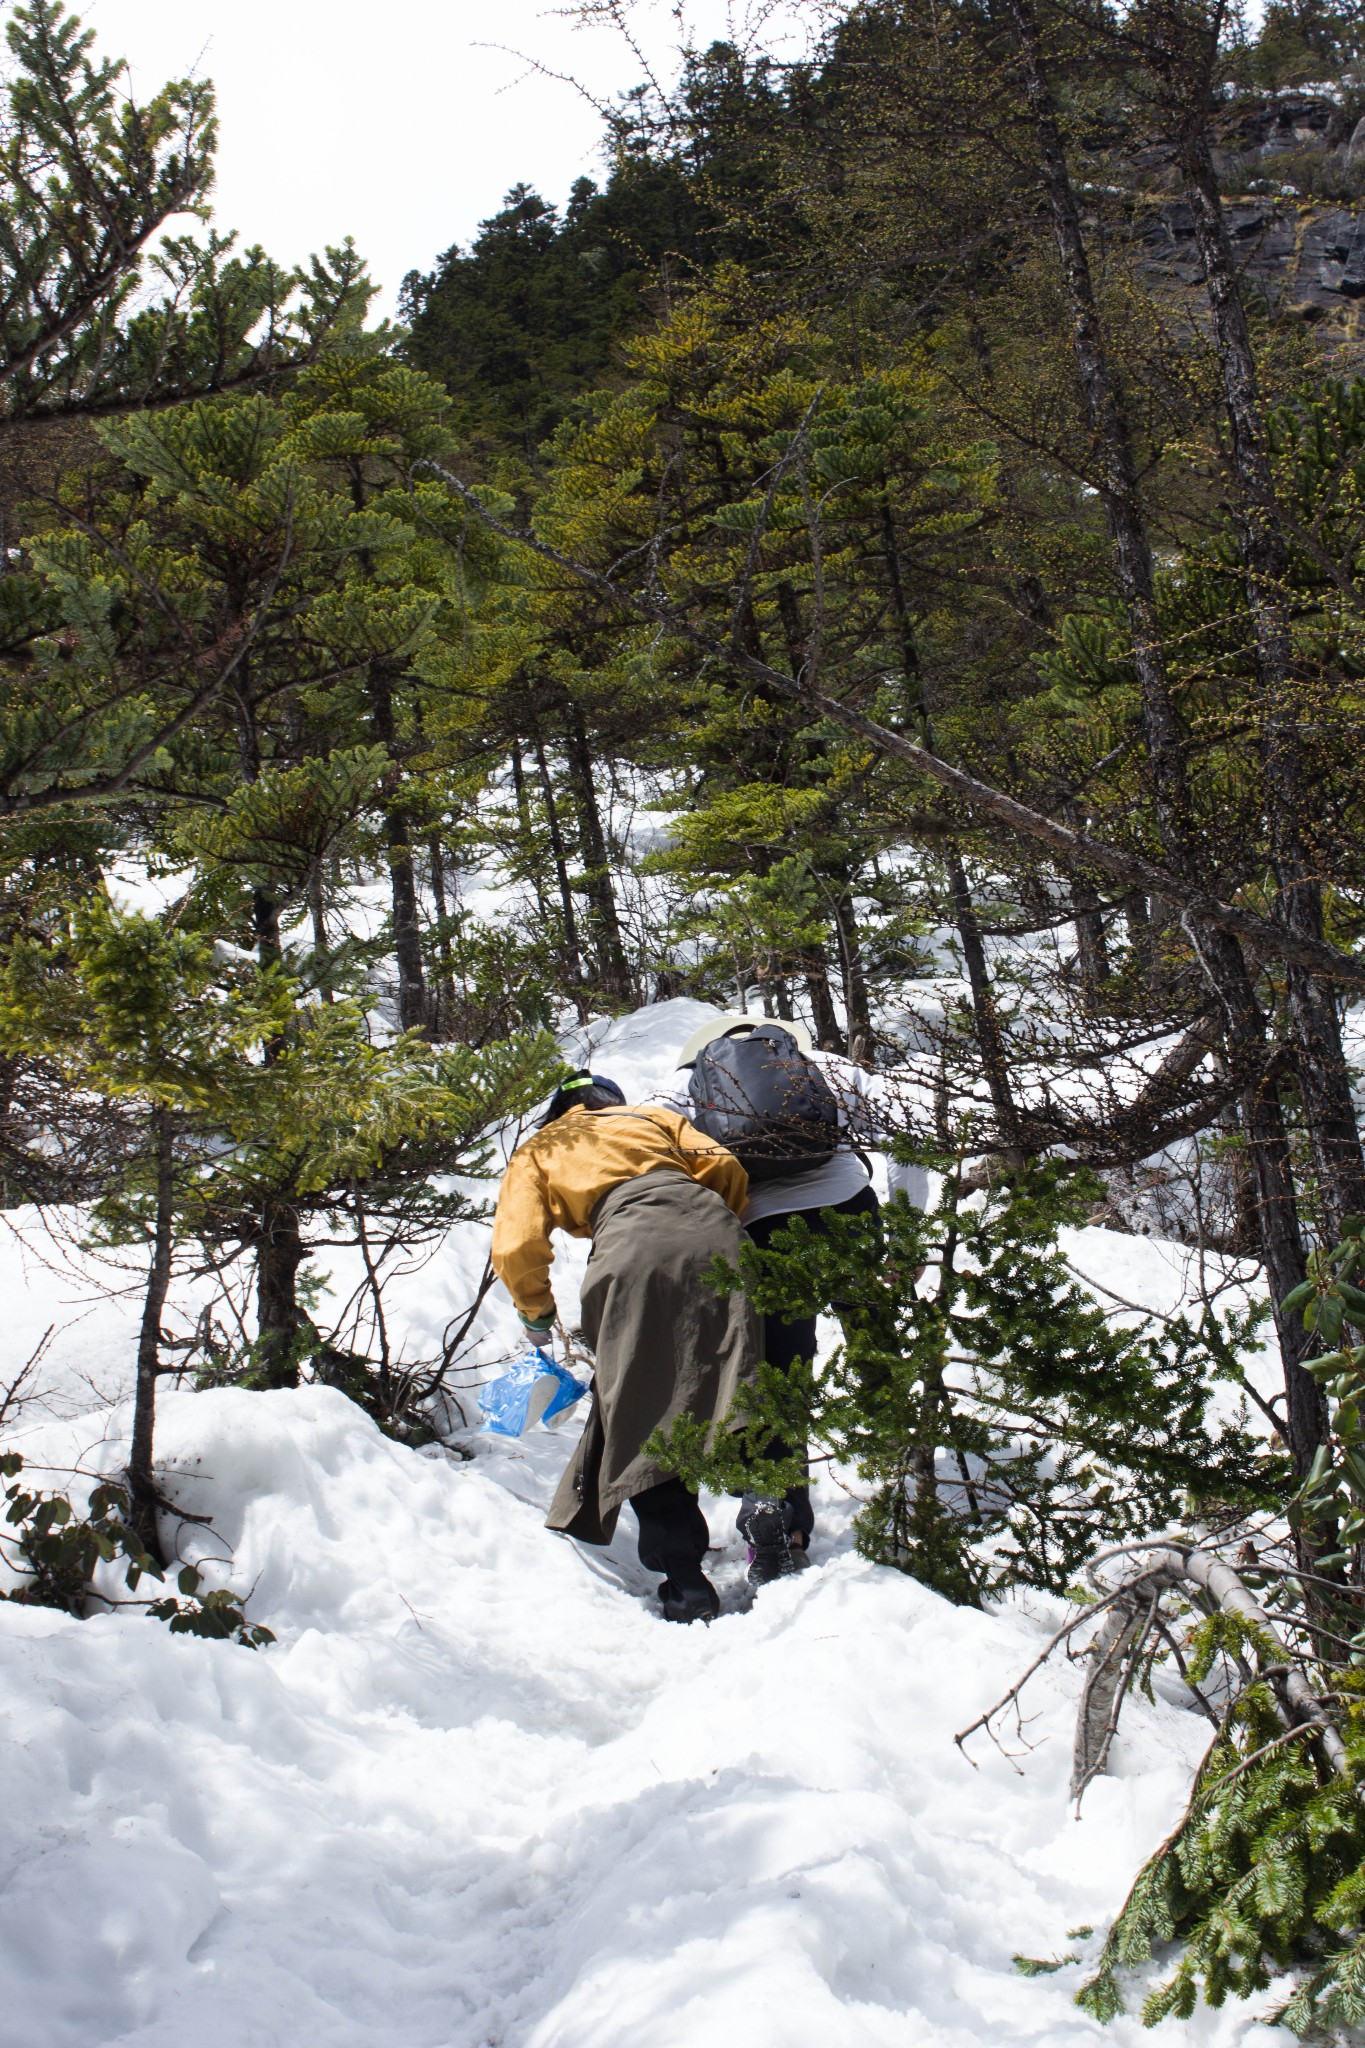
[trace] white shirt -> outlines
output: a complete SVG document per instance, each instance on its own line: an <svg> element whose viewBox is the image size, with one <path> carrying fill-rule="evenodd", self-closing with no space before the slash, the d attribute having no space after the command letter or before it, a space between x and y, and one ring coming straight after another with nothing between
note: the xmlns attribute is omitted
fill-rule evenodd
<svg viewBox="0 0 1365 2048"><path fill-rule="evenodd" d="M853 1198L870 1183L867 1170L849 1143L841 1145L822 1166L751 1184L743 1220L746 1224L775 1214L834 1207ZM838 1055L814 1049L805 1056L820 1068L837 1102L840 1127L871 1149L879 1149L878 1138L884 1134L874 1113L876 1106L894 1100L887 1078ZM927 1170L887 1159L888 1187L893 1198L900 1197L922 1211L928 1207L929 1188ZM670 1084L647 1100L690 1118L692 1105L689 1089L691 1069L680 1067Z"/></svg>

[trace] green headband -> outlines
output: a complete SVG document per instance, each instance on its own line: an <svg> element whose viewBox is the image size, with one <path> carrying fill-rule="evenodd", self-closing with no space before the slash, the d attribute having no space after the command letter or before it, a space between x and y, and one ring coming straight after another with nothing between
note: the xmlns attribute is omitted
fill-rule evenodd
<svg viewBox="0 0 1365 2048"><path fill-rule="evenodd" d="M570 1092L574 1090L592 1087L595 1083L591 1075L573 1078L560 1084L560 1093Z"/></svg>

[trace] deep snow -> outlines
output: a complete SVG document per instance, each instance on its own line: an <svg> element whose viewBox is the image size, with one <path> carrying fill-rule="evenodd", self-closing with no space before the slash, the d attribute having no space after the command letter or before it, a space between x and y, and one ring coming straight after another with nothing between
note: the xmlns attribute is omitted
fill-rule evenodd
<svg viewBox="0 0 1365 2048"><path fill-rule="evenodd" d="M693 2048L734 2041L756 2048L965 2048L1013 2042L1051 2048L1104 2035L1069 2003L1081 1970L1024 1980L1010 1958L1071 1953L1066 1931L1111 1913L1137 1861L1167 1827L1202 1741L1199 1723L1176 1707L1135 1705L1124 1727L1117 1776L1095 1784L1078 1823L1065 1802L1075 1674L1039 1679L1021 1774L980 1740L973 1771L951 1739L1017 1672L1037 1644L1045 1614L975 1615L853 1555L836 1514L808 1571L706 1629L674 1630L656 1618L624 1530L605 1556L548 1536L539 1519L565 1440L490 1447L472 1466L394 1446L337 1392L181 1394L167 1401L160 1446L184 1504L209 1511L278 1646L261 1653L180 1637L129 1613L83 1622L1 1606L7 1773L0 2008L4 2038L63 2047L486 2048ZM1202 2016L1190 2037L1206 2046L1275 2038L1241 2013ZM741 1571L734 1543L718 1573L729 1585Z"/></svg>
<svg viewBox="0 0 1365 2048"><path fill-rule="evenodd" d="M1173 1699L1128 1708L1110 1776L1092 1786L1078 1822L1065 1798L1078 1673L1064 1664L1034 1682L1017 1766L978 1736L968 1763L951 1738L1012 1681L1056 1622L1059 1603L1023 1600L990 1617L960 1609L852 1552L847 1496L825 1483L811 1570L734 1612L743 1567L729 1503L710 1502L726 1614L710 1629L665 1626L634 1556L629 1514L606 1554L548 1535L540 1518L578 1423L514 1443L472 1438L474 1461L393 1445L338 1393L313 1387L292 1394L180 1393L163 1397L158 1458L181 1505L213 1518L212 1540L183 1529L182 1555L211 1557L280 1641L262 1652L175 1636L135 1612L79 1621L0 1602L0 1699L6 1734L0 1832L0 2042L64 2048L487 2048L1057 2048L1107 2037L1071 2003L1084 1963L1026 1980L1010 1958L1091 1955L1132 1874L1177 1814L1205 1729ZM57 1278L6 1234L0 1259L20 1287L6 1329L12 1362L52 1323L50 1399L24 1417L15 1439L31 1458L114 1470L122 1459L136 1299L81 1308L95 1291L77 1253ZM1085 1230L1067 1240L1077 1266L1124 1298L1169 1310L1188 1289L1188 1256L1162 1243ZM398 1289L390 1319L401 1344L427 1348L480 1267L487 1233L468 1225ZM637 1095L661 1078L701 1006L677 1002L594 1033L593 1059ZM1211 2048L1289 2040L1240 2007L1145 2033L1132 2017L1108 2038ZM490 1300L478 1351L488 1361L514 1346L509 1308ZM555 1285L570 1315L585 1247L565 1247Z"/></svg>

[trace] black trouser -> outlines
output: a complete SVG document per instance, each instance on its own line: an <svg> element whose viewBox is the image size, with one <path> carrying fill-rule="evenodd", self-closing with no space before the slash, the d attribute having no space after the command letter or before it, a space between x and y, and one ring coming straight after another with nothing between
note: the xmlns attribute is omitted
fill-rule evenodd
<svg viewBox="0 0 1365 2048"><path fill-rule="evenodd" d="M814 1209L772 1213L744 1226L754 1245L766 1249L773 1236L799 1215L813 1234L827 1234L826 1217L831 1214L842 1216L871 1215L874 1219L880 1216L880 1202L869 1184L847 1200L827 1210ZM813 1362L816 1354L817 1320L815 1314L788 1321L772 1313L763 1316L763 1354L767 1362L785 1374L798 1358ZM785 1496L792 1509L792 1530L810 1536L814 1519L807 1485L790 1488ZM778 1438L769 1443L765 1455L772 1460L790 1455L789 1446Z"/></svg>
<svg viewBox="0 0 1365 2048"><path fill-rule="evenodd" d="M709 1528L694 1493L676 1475L630 1498L639 1524L638 1554L643 1565L678 1583L695 1579L709 1544Z"/></svg>

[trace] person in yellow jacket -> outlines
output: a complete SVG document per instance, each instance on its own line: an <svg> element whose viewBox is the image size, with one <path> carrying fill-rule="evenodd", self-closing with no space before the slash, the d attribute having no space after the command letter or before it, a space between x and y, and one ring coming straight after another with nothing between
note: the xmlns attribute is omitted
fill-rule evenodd
<svg viewBox="0 0 1365 2048"><path fill-rule="evenodd" d="M583 1072L559 1087L538 1130L513 1153L501 1185L494 1223L492 1261L529 1333L543 1336L555 1319L550 1279L552 1231L593 1239L581 1295L581 1328L596 1357L593 1402L585 1430L555 1495L546 1525L596 1545L610 1542L622 1504L629 1499L638 1518L640 1561L665 1575L659 1590L665 1618L686 1623L718 1613L718 1596L701 1568L710 1535L695 1495L643 1451L649 1435L687 1413L714 1425L726 1418L740 1386L755 1380L759 1356L758 1320L742 1291L721 1297L705 1278L718 1255L734 1263L742 1242L739 1218L748 1197L747 1173L734 1156L669 1109L629 1106L615 1082Z"/></svg>

